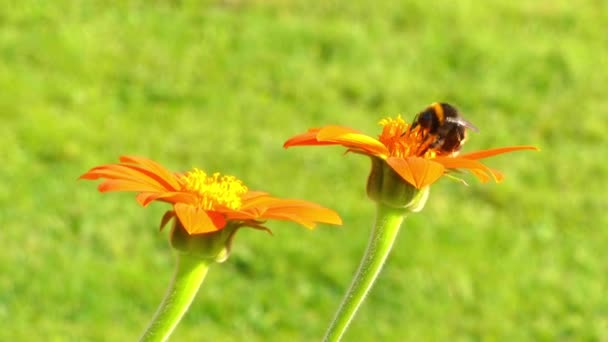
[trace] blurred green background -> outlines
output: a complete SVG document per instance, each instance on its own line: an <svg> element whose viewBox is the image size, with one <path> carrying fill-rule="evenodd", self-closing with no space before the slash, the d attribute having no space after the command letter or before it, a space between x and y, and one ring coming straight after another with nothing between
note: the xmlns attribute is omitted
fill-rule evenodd
<svg viewBox="0 0 608 342"><path fill-rule="evenodd" d="M322 226L311 232L290 223L270 222L274 237L252 229L239 232L229 261L213 267L193 306L174 335L174 341L303 341L320 340L363 254L375 209L363 191L370 161L334 147L282 149L283 140L310 127L342 123L376 136L380 117L402 113L408 119L434 100L454 103L482 131L470 137L464 151L507 145L536 144L543 152L522 152L486 161L508 176L503 184L479 184L471 176L469 188L445 179L434 185L426 209L408 218L382 275L345 336L347 341L510 340L608 340L608 247L607 164L608 6L604 1L406 1L343 2L273 1L2 1L0 8L0 203L0 341L134 341L151 318L172 275L174 260L165 232L158 234L158 222L168 206L156 203L143 210L129 193L98 194L95 183L75 180L92 166L115 162L121 153L150 157L176 171L195 167L237 175L253 189L266 190L277 196L308 199L338 210L346 223L340 228Z"/></svg>

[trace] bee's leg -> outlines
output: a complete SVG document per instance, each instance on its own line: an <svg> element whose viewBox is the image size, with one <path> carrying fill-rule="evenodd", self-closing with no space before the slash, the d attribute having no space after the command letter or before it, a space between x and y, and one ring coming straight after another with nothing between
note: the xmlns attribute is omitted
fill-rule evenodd
<svg viewBox="0 0 608 342"><path fill-rule="evenodd" d="M409 126L408 127L400 136L401 137L408 136L415 130L415 126L413 125Z"/></svg>
<svg viewBox="0 0 608 342"><path fill-rule="evenodd" d="M430 148L439 148L444 145L445 141L445 139L443 138L439 138L434 141L434 142L430 144Z"/></svg>
<svg viewBox="0 0 608 342"><path fill-rule="evenodd" d="M424 141L418 148L415 154L419 156L425 153L429 148L434 148L436 144L436 140L434 135L427 135Z"/></svg>

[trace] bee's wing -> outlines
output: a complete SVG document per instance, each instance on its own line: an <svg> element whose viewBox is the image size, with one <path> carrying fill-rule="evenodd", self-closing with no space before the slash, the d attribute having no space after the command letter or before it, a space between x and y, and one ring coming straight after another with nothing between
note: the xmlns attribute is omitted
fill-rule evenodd
<svg viewBox="0 0 608 342"><path fill-rule="evenodd" d="M475 132L479 132L479 129L474 125L470 122L459 116L457 117L448 117L447 116L446 121L458 124L465 127L470 129L474 131Z"/></svg>

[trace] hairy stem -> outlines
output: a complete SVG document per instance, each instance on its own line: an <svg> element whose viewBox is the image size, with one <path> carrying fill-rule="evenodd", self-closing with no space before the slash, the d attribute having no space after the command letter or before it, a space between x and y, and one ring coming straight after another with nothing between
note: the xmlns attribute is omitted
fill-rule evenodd
<svg viewBox="0 0 608 342"><path fill-rule="evenodd" d="M155 315L140 339L141 342L166 341L169 337L191 304L203 281L207 273L210 261L191 255L182 253L178 253L177 258L177 267L172 280L162 302L157 310Z"/></svg>
<svg viewBox="0 0 608 342"><path fill-rule="evenodd" d="M376 223L371 233L366 252L361 261L350 287L345 296L342 303L325 335L324 341L330 342L339 341L342 337L360 306L374 283L381 270L397 236L402 222L405 216L403 209L394 209L379 203L377 207L377 212Z"/></svg>

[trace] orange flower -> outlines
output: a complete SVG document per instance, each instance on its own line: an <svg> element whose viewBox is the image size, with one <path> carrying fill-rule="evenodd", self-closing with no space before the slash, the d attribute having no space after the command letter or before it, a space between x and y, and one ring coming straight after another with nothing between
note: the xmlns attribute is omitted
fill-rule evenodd
<svg viewBox="0 0 608 342"><path fill-rule="evenodd" d="M230 221L240 226L249 226L259 228L264 228L261 221L268 219L286 220L298 223L308 228L313 228L317 223L342 224L341 218L335 212L314 203L295 199L282 199L273 197L263 192L251 191L239 180L232 176L223 176L218 173L208 175L197 168L185 173L172 173L156 162L145 158L129 156L122 156L119 163L94 167L79 178L93 180L105 178L98 188L100 192L117 191L131 191L138 192L136 200L144 207L153 201L161 201L171 203L174 209L164 215L161 222L161 228L176 216L187 232L192 235L214 232L223 229Z"/></svg>
<svg viewBox="0 0 608 342"><path fill-rule="evenodd" d="M404 180L417 189L421 189L432 184L444 175L454 170L462 169L467 170L474 174L480 181L485 182L492 178L498 182L503 179L503 175L498 171L487 167L477 160L500 154L521 150L539 150L534 146L513 146L479 151L458 156L454 154L446 154L438 149L429 148L428 135L424 134L420 125L412 127L399 116L395 118L385 118L380 121L383 130L378 139L371 137L351 128L340 126L327 126L320 128L314 128L305 133L294 136L284 143L284 147L315 145L341 145L347 148L349 152L364 154L384 161Z"/></svg>

